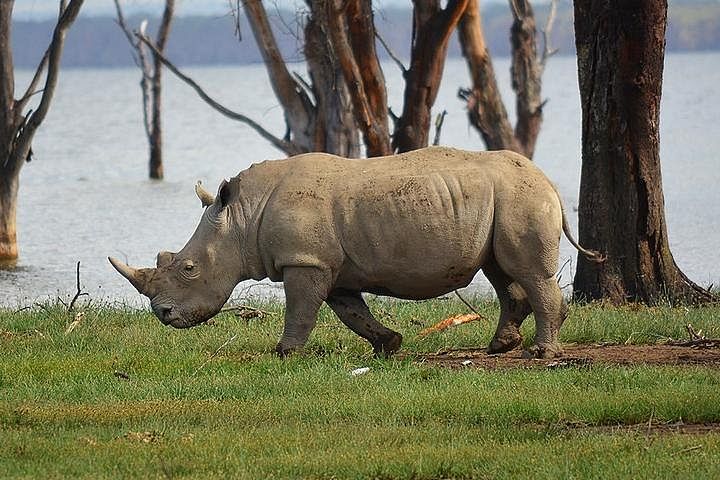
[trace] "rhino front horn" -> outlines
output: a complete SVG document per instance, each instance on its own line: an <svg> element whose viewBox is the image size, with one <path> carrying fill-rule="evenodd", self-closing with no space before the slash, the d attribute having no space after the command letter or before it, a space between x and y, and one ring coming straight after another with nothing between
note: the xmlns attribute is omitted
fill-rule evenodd
<svg viewBox="0 0 720 480"><path fill-rule="evenodd" d="M201 202L203 207L206 207L211 205L214 203L215 199L214 195L207 191L202 187L201 181L198 181L195 187L195 191Z"/></svg>
<svg viewBox="0 0 720 480"><path fill-rule="evenodd" d="M145 294L146 281L146 277L142 271L129 266L122 262L112 257L108 257L109 261L115 269L129 281L141 294Z"/></svg>

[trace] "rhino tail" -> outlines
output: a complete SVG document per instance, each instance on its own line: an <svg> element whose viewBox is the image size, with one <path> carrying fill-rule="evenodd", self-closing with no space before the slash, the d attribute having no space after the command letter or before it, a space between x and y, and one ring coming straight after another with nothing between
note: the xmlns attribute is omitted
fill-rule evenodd
<svg viewBox="0 0 720 480"><path fill-rule="evenodd" d="M595 263L604 263L607 257L598 251L584 248L575 240L571 232L562 200L556 188L555 189L561 207L562 221L562 229L569 242L582 254L589 260Z"/></svg>

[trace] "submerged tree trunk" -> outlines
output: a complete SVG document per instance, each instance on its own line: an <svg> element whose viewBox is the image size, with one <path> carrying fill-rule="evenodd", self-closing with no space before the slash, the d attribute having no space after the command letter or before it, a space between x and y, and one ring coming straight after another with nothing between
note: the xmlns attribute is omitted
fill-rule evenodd
<svg viewBox="0 0 720 480"><path fill-rule="evenodd" d="M663 300L674 302L695 302L710 299L710 294L693 283L678 268L669 249L661 177L659 149L659 114L662 83L667 5L666 0L646 0L630 2L619 0L575 0L575 26L582 111L582 166L579 205L579 240L584 246L605 252L607 260L601 264L588 262L580 255L574 283L574 297L586 300L606 299L616 303L635 301L654 303Z"/></svg>
<svg viewBox="0 0 720 480"><path fill-rule="evenodd" d="M162 144L162 119L161 115L162 103L161 99L162 87L162 64L160 59L155 55L153 61L154 67L151 79L152 93L152 126L150 142L149 176L153 179L162 179L164 175L163 167ZM164 52L174 12L174 0L166 0L164 11L157 35L156 44L160 52Z"/></svg>
<svg viewBox="0 0 720 480"><path fill-rule="evenodd" d="M174 14L174 0L166 0L165 7L154 45L155 49L150 52L153 57L153 62L149 59L145 44L130 30L125 21L119 0L114 0L119 25L124 32L134 50L135 60L142 72L141 84L143 105L143 120L149 147L149 178L158 180L164 178L163 163L162 120L161 116L162 106L161 98L162 88L162 61L161 56L165 49L172 19ZM138 34L145 37L146 21L142 21Z"/></svg>
<svg viewBox="0 0 720 480"><path fill-rule="evenodd" d="M0 169L0 266L9 261L12 263L18 256L17 232L16 227L16 216L19 176L11 174L4 169Z"/></svg>
<svg viewBox="0 0 720 480"><path fill-rule="evenodd" d="M32 158L32 143L34 135L48 113L54 94L59 75L60 64L66 33L76 18L84 0L61 1L57 21L49 47L40 61L30 82L22 97L15 99L15 86L14 69L11 46L11 17L14 4L14 0L0 0L0 265L14 262L18 256L16 218L20 171L23 165ZM34 110L24 112L32 96L42 92L38 105ZM44 87L38 91L40 83L43 79L44 72Z"/></svg>

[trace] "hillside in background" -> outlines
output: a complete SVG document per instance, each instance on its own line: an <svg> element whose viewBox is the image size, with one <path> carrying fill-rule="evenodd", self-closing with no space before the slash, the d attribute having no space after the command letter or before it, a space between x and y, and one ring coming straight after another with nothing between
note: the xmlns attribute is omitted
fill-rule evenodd
<svg viewBox="0 0 720 480"><path fill-rule="evenodd" d="M228 16L184 17L176 18L171 33L167 52L169 57L180 65L256 63L262 61L244 16L240 23L241 40L234 35L235 27L232 17ZM112 17L81 18L70 31L62 64L69 67L119 67L133 64L127 41ZM667 41L667 51L711 50L720 49L720 2L700 1L670 2ZM13 46L15 63L19 67L34 68L39 60L51 34L53 22L14 21L13 26ZM376 22L380 33L397 56L408 61L411 30L410 10L393 8L376 11ZM292 61L302 61L301 43L303 12L277 11L272 13L272 20L284 58ZM492 4L483 10L484 27L490 50L494 56L506 56L510 53L509 30L512 19L507 5ZM558 13L552 33L552 46L560 49L560 54L574 54L572 11L570 3L563 3ZM547 6L541 6L537 8L538 25L543 26L547 13ZM450 56L461 55L457 41L452 41ZM136 16L129 19L129 25L138 25L143 17ZM149 18L150 31L158 22L158 18Z"/></svg>

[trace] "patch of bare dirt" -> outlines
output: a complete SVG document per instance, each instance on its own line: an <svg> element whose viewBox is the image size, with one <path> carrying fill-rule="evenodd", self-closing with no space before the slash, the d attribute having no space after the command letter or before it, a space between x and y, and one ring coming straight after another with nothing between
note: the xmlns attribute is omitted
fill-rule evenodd
<svg viewBox="0 0 720 480"><path fill-rule="evenodd" d="M514 368L540 368L547 369L569 367L582 367L596 364L619 365L638 365L705 366L713 368L720 368L720 342L713 341L689 342L678 344L634 345L599 344L592 345L582 344L563 345L564 353L559 357L552 359L532 359L522 358L522 351L518 349L507 353L490 355L482 349L466 349L450 350L429 354L422 354L415 357L417 361L453 368L513 369Z"/></svg>
<svg viewBox="0 0 720 480"><path fill-rule="evenodd" d="M652 435L663 435L676 434L697 435L720 432L720 423L715 422L701 423L685 423L681 422L665 423L648 422L639 424L627 425L605 425L601 426L573 425L568 425L569 428L596 433L606 433L610 434L629 433Z"/></svg>

